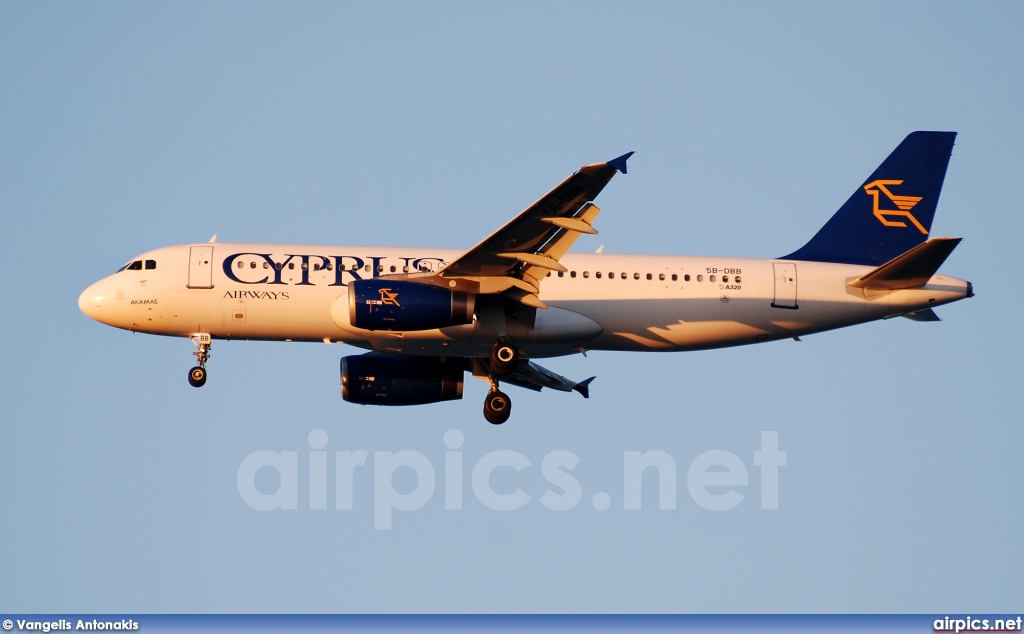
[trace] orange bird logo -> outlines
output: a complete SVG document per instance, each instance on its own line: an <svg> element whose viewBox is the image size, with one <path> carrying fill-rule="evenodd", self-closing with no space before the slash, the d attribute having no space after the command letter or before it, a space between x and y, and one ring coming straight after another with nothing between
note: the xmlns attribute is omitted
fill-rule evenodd
<svg viewBox="0 0 1024 634"><path fill-rule="evenodd" d="M876 180L864 186L865 192L872 197L874 215L883 225L891 227L907 227L906 222L890 219L885 216L896 216L906 218L923 234L927 235L928 231L923 227L910 211L914 207L921 201L923 197L894 195L887 187L902 185L903 180ZM879 192L884 194L898 209L880 209Z"/></svg>
<svg viewBox="0 0 1024 634"><path fill-rule="evenodd" d="M390 305L401 306L397 300L398 292L391 293L391 288L380 288L379 291L381 298L381 303L385 305Z"/></svg>

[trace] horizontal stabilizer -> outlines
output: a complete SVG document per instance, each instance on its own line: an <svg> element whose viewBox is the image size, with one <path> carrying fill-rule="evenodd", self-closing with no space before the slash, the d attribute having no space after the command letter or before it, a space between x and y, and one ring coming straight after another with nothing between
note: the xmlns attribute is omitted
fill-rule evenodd
<svg viewBox="0 0 1024 634"><path fill-rule="evenodd" d="M962 238L934 238L914 247L880 266L861 278L849 283L851 287L876 289L895 290L919 287L925 285L960 242Z"/></svg>
<svg viewBox="0 0 1024 634"><path fill-rule="evenodd" d="M941 320L936 313L932 309L928 308L928 309L919 310L901 315L903 317L913 321L926 322L936 322Z"/></svg>

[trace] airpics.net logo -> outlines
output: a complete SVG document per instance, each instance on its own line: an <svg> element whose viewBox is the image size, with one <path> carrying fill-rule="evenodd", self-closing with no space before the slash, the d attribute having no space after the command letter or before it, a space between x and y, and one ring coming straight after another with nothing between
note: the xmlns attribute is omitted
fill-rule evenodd
<svg viewBox="0 0 1024 634"><path fill-rule="evenodd" d="M573 472L582 461L574 452L562 449L550 451L536 463L520 451L504 449L473 456L464 450L464 434L456 428L443 434L443 464L437 466L424 454L416 450L383 451L345 450L326 451L330 439L326 431L314 428L308 435L309 451L302 457L308 468L308 497L303 506L313 510L328 510L329 462L333 472L334 510L349 511L372 503L374 529L392 530L396 511L411 512L428 507L440 487L445 511L462 511L468 497L464 488L467 473L473 499L483 507L495 511L515 511L534 503L553 511L570 511L583 501L584 488ZM738 507L746 498L748 487L760 485L760 510L778 510L780 468L786 465L786 452L779 449L777 431L761 431L760 448L752 454L753 479L746 463L735 453L720 449L705 451L692 460L685 473L685 488L696 506L712 511L726 511ZM256 450L242 460L237 471L237 490L243 501L254 510L299 510L300 468L300 451ZM647 477L647 486L657 485L657 507L662 510L677 509L678 466L672 455L662 450L633 451L622 452L622 510L634 511L642 510L644 474L653 472L655 478ZM533 496L509 481L509 476L529 476L528 470L538 468L544 480L543 492ZM590 503L598 512L612 509L612 496L603 490L590 494ZM357 496L357 482L364 484L372 478L372 495ZM395 486L396 476L405 486Z"/></svg>

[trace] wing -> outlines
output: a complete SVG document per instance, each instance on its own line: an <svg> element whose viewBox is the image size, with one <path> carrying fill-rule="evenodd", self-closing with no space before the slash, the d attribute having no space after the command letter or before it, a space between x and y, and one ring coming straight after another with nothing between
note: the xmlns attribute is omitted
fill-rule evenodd
<svg viewBox="0 0 1024 634"><path fill-rule="evenodd" d="M589 385L597 377L591 377L578 383L530 361L520 364L511 374L501 377L501 381L538 392L545 388L566 392L577 391L585 398L589 398ZM489 368L485 365L487 361L476 361L473 370L474 375L482 378L489 376Z"/></svg>
<svg viewBox="0 0 1024 634"><path fill-rule="evenodd" d="M538 298L540 282L550 271L566 271L558 261L582 233L597 234L591 223L600 211L592 202L618 170L626 174L626 161L634 152L630 152L608 162L584 166L508 223L438 272L422 276L413 274L408 277L463 292L481 294L503 294L530 307L547 308Z"/></svg>

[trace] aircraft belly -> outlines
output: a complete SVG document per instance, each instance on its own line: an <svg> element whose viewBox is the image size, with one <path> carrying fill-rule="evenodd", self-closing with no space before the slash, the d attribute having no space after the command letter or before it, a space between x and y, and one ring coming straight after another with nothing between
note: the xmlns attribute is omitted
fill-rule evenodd
<svg viewBox="0 0 1024 634"><path fill-rule="evenodd" d="M593 350L653 351L670 351L693 350L726 345L738 345L787 336L787 325L771 323L770 309L762 299L733 299L726 304L718 298L632 300L628 311L623 311L619 302L578 302L574 307L598 321L603 327L603 333L587 344L585 348Z"/></svg>
<svg viewBox="0 0 1024 634"><path fill-rule="evenodd" d="M642 300L630 300L629 310L624 310L620 301L590 301L564 302L564 306L589 316L602 325L603 332L584 346L591 350L648 351L679 351L707 349L749 344L785 338L832 329L883 317L889 310L889 302L880 298L870 301L849 296L836 284L835 296L807 294L796 309L773 308L771 296L732 298L726 303L719 297L701 297Z"/></svg>

